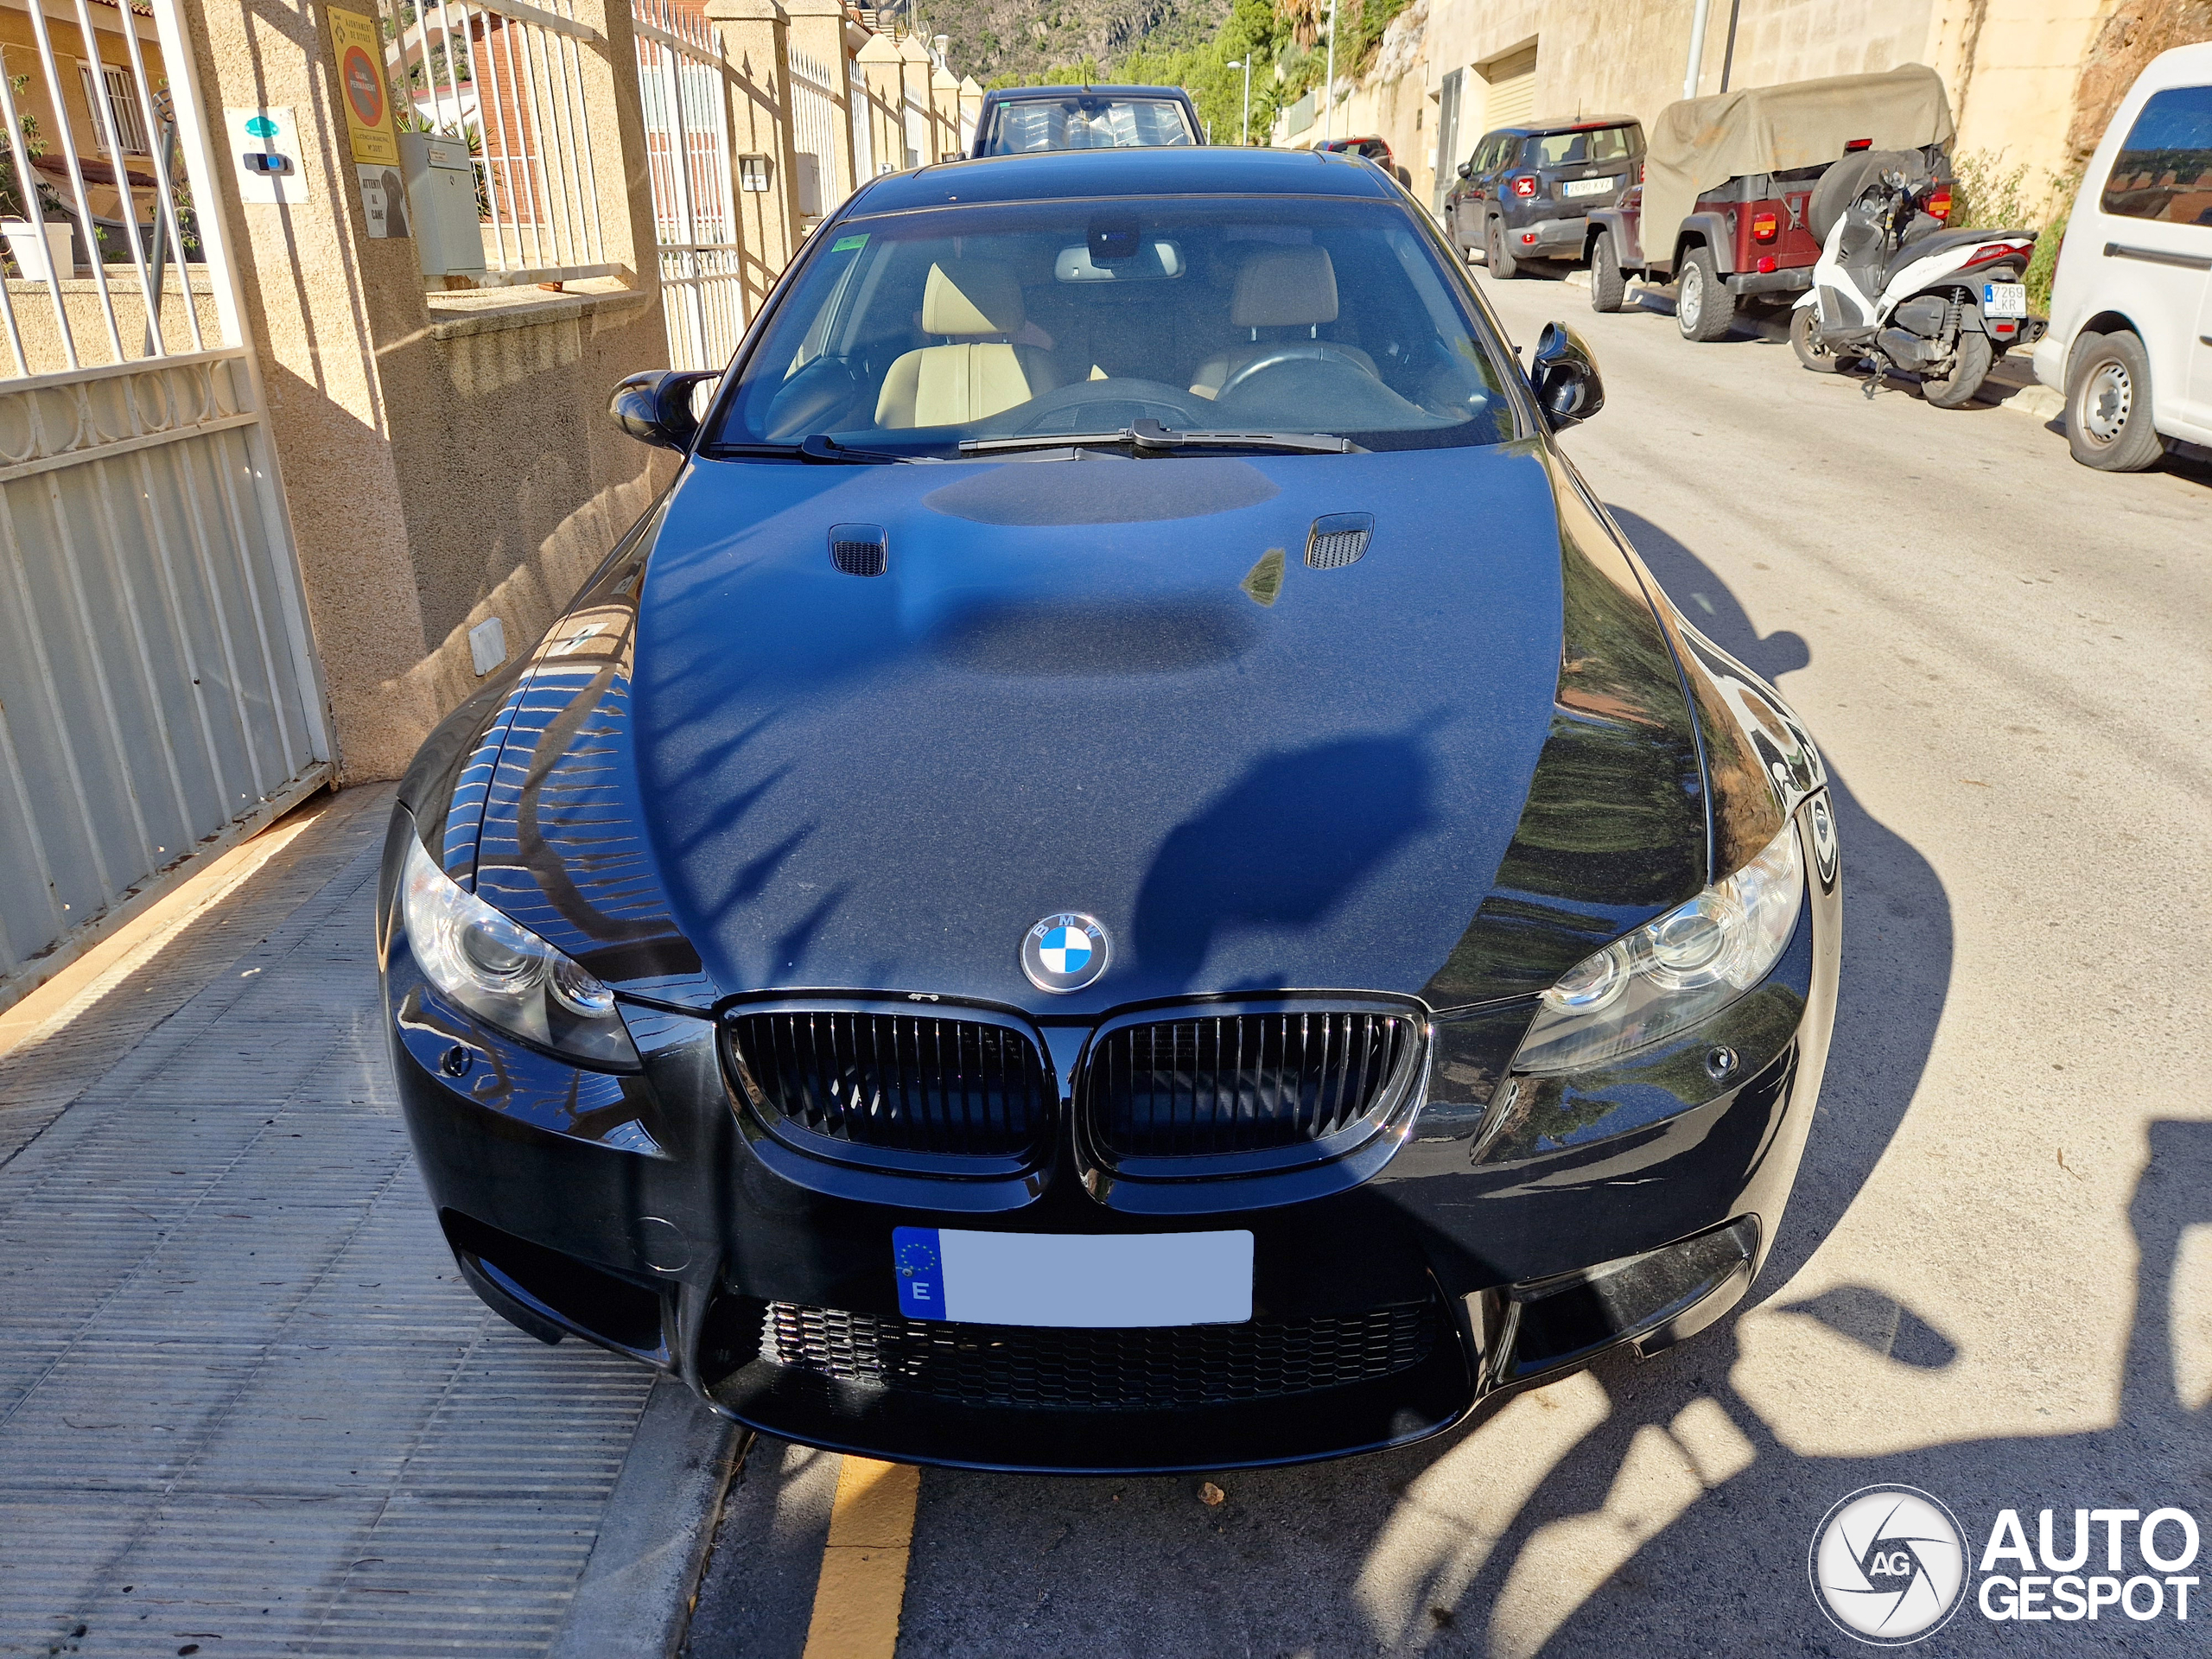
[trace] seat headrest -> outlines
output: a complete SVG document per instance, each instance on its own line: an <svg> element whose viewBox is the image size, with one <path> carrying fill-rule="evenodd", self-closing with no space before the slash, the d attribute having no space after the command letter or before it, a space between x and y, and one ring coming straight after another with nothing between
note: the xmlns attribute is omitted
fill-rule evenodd
<svg viewBox="0 0 2212 1659"><path fill-rule="evenodd" d="M977 260L958 260L932 264L927 275L922 308L922 328L927 334L953 336L1010 335L1022 329L1025 319L1020 285L1014 273L1001 264Z"/></svg>
<svg viewBox="0 0 2212 1659"><path fill-rule="evenodd" d="M1240 327L1319 325L1335 321L1338 314L1338 288L1330 256L1325 249L1314 246L1287 246L1269 249L1249 257L1239 270L1232 299L1231 326Z"/></svg>

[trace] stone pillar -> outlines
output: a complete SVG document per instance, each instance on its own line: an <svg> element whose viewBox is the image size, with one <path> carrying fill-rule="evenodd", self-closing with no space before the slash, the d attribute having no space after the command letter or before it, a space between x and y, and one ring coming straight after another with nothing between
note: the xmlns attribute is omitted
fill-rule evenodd
<svg viewBox="0 0 2212 1659"><path fill-rule="evenodd" d="M668 360L651 257L650 192L626 0L587 0L579 15L609 38L584 59L603 248L639 293L601 278L565 296L529 289L470 296L458 308L428 290L412 237L368 238L325 9L288 0L181 0L181 22L205 109L289 107L295 113L308 194L289 204L244 202L228 166L192 181L197 213L222 219L236 267L239 325L254 356L324 683L345 782L397 776L439 716L483 683L472 669L467 629L494 615L503 621L510 658L525 650L656 492L669 467L613 432L600 411L619 373Z"/></svg>
<svg viewBox="0 0 2212 1659"><path fill-rule="evenodd" d="M937 160L932 108L930 85L932 66L929 53L914 35L904 35L899 42L903 71L903 97L900 122L902 135L912 131L916 166L926 166Z"/></svg>
<svg viewBox="0 0 2212 1659"><path fill-rule="evenodd" d="M960 118L958 134L963 154L967 153L972 148L985 90L971 75L962 79L959 88Z"/></svg>
<svg viewBox="0 0 2212 1659"><path fill-rule="evenodd" d="M312 189L305 201L286 204L243 203L229 168L212 181L193 180L197 212L223 213L238 270L242 319L255 345L267 412L265 430L284 481L310 626L322 664L342 777L394 776L404 765L437 713L427 694L390 696L428 651L377 346L425 329L429 318L414 241L367 239L337 92L334 57L322 10L273 0L185 0L183 23L194 54L202 105L218 119L225 108L293 108Z"/></svg>
<svg viewBox="0 0 2212 1659"><path fill-rule="evenodd" d="M737 203L745 255L747 313L752 316L789 263L800 241L801 231L791 162L796 148L792 128L787 33L790 16L778 0L707 0L705 14L721 33L728 61L737 79L732 102L732 143L737 156L757 155L767 157L769 188L764 192L740 190Z"/></svg>
<svg viewBox="0 0 2212 1659"><path fill-rule="evenodd" d="M836 111L835 132L831 159L832 176L822 180L823 213L825 216L854 191L855 185L851 125L855 114L850 106L845 41L845 14L842 0L786 0L791 49L804 52L830 69Z"/></svg>
<svg viewBox="0 0 2212 1659"><path fill-rule="evenodd" d="M899 171L905 168L905 141L899 111L903 97L903 59L897 41L887 34L874 34L856 54L856 62L867 70L869 83L868 108L864 113L871 122L871 146L879 170Z"/></svg>
<svg viewBox="0 0 2212 1659"><path fill-rule="evenodd" d="M960 139L960 82L945 68L939 65L933 69L931 83L931 102L938 132L938 159L957 159L964 153Z"/></svg>

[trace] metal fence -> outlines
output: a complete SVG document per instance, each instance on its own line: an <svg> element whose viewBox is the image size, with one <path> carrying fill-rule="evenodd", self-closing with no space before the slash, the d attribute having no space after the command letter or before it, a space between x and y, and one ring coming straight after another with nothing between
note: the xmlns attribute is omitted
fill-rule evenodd
<svg viewBox="0 0 2212 1659"><path fill-rule="evenodd" d="M746 323L741 250L737 236L728 101L732 79L718 32L700 10L666 0L633 0L633 23L655 216L655 232L671 365L682 368L720 368L735 351Z"/></svg>
<svg viewBox="0 0 2212 1659"><path fill-rule="evenodd" d="M834 159L840 144L839 130L846 118L838 107L839 88L832 67L795 48L789 51L791 80L791 93L796 165L801 169L795 183L800 215L807 223L818 222L832 204L838 175Z"/></svg>
<svg viewBox="0 0 2212 1659"><path fill-rule="evenodd" d="M475 164L486 270L518 281L571 280L613 274L606 257L595 166L586 118L586 60L605 41L600 31L576 17L575 0L381 0L394 109L402 128L466 139Z"/></svg>
<svg viewBox="0 0 2212 1659"><path fill-rule="evenodd" d="M215 155L196 93L177 0L93 16L81 0L69 15L48 0L23 13L37 49L38 75L0 79L0 116L9 126L0 194L7 253L0 292L0 1007L45 977L194 855L236 837L320 781L330 753L289 532L220 221L197 222L188 203L211 200Z"/></svg>

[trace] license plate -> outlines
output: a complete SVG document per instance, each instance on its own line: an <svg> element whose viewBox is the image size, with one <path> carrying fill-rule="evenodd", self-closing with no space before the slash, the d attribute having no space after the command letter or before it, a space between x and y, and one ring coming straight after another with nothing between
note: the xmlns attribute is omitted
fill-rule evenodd
<svg viewBox="0 0 2212 1659"><path fill-rule="evenodd" d="M1561 188L1561 194L1567 197L1577 197L1598 194L1612 189L1618 182L1618 175L1566 181Z"/></svg>
<svg viewBox="0 0 2212 1659"><path fill-rule="evenodd" d="M1108 1236L1028 1234L899 1227L893 1236L894 1269L901 1312L911 1319L1025 1326L1123 1328L1247 1322L1251 1317L1254 1236L1248 1230Z"/></svg>
<svg viewBox="0 0 2212 1659"><path fill-rule="evenodd" d="M2025 284L2015 283L1991 283L1983 285L1983 309L1986 315L1993 317L2024 318L2027 315L2027 296Z"/></svg>

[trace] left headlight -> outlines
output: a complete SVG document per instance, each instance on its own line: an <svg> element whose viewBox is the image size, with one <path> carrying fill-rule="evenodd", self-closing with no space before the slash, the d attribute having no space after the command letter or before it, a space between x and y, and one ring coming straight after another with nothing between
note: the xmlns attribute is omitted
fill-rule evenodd
<svg viewBox="0 0 2212 1659"><path fill-rule="evenodd" d="M1802 855L1793 822L1751 864L1687 902L1585 959L1547 990L1511 1066L1515 1073L1541 1076L1582 1071L1662 1039L1717 1013L1764 980L1786 948L1796 925L1805 888Z"/></svg>
<svg viewBox="0 0 2212 1659"><path fill-rule="evenodd" d="M400 917L408 944L425 975L444 996L501 1030L562 1057L597 1065L636 1069L639 1058L617 1010L613 992L571 958L451 880L411 836L400 884Z"/></svg>

